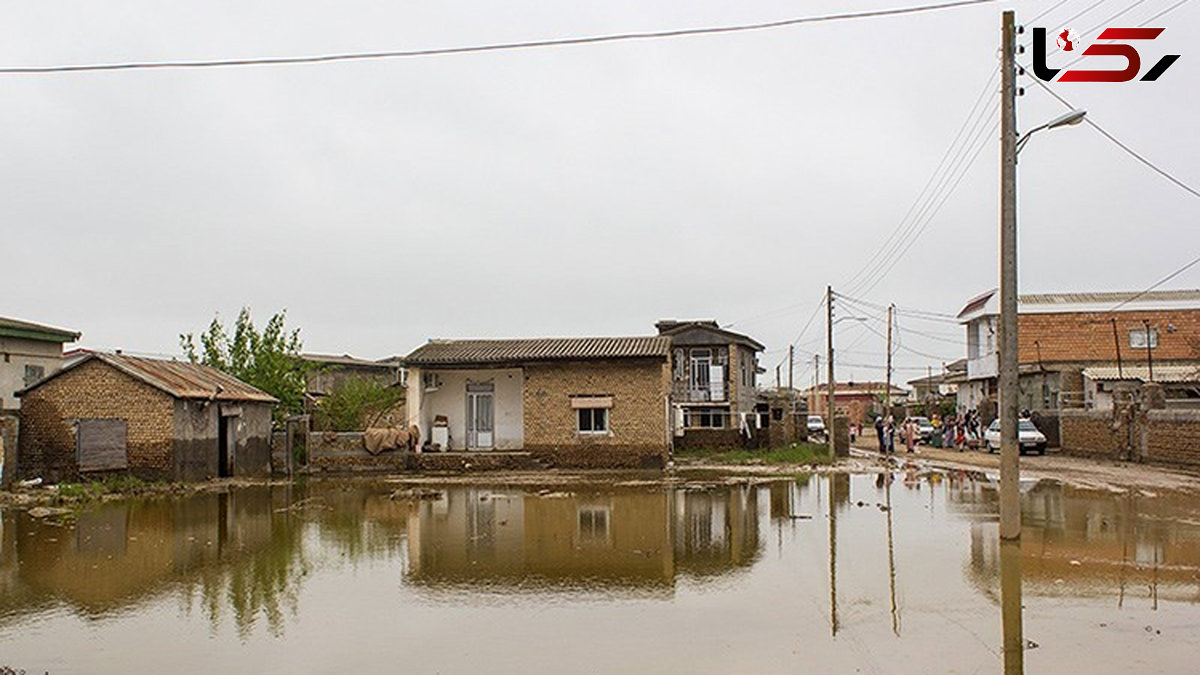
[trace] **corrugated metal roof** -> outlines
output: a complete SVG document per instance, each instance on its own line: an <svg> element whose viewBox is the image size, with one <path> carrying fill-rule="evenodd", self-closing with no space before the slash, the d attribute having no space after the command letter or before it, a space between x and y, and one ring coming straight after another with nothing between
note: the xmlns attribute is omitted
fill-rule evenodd
<svg viewBox="0 0 1200 675"><path fill-rule="evenodd" d="M208 399L227 402L248 401L273 403L278 402L273 396L228 374L211 367L188 362L127 356L127 355L94 352L18 393L23 394L73 370L93 360L99 360L127 374L176 398L191 399Z"/></svg>
<svg viewBox="0 0 1200 675"><path fill-rule="evenodd" d="M1084 376L1094 381L1140 380L1144 382L1150 380L1149 373L1149 367L1145 365L1128 365L1122 367L1119 372L1117 366L1098 366L1086 368L1082 371ZM1179 383L1200 382L1200 366L1156 365L1153 369L1154 381L1162 383Z"/></svg>
<svg viewBox="0 0 1200 675"><path fill-rule="evenodd" d="M1191 289L1167 290L1143 292L1091 292L1069 293L1052 293L1021 295L1019 299L1020 303L1029 305L1040 304L1066 304L1121 303L1136 300L1140 302L1189 301L1200 301L1200 290Z"/></svg>
<svg viewBox="0 0 1200 675"><path fill-rule="evenodd" d="M8 317L0 317L0 333L14 337L24 337L30 339L42 340L56 342L72 342L78 340L81 334L80 332Z"/></svg>
<svg viewBox="0 0 1200 675"><path fill-rule="evenodd" d="M303 353L299 357L306 362L329 365L337 365L367 368L387 369L396 367L395 362L390 360L379 360L379 361L357 358L347 354L341 355L335 355L311 353Z"/></svg>
<svg viewBox="0 0 1200 675"><path fill-rule="evenodd" d="M516 363L546 361L639 358L663 358L668 357L671 343L668 337L655 336L651 337L600 337L480 340L433 340L415 350L402 360L406 366Z"/></svg>

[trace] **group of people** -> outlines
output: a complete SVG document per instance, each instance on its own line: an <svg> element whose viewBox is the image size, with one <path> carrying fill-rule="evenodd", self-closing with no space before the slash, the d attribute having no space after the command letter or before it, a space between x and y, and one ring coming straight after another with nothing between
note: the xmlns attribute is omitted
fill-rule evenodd
<svg viewBox="0 0 1200 675"><path fill-rule="evenodd" d="M906 448L906 452L911 453L915 452L915 448L920 439L920 431L915 421L908 417L898 427L892 415L886 417L876 416L874 424L879 444L879 452L886 455L895 453L896 436L899 435Z"/></svg>
<svg viewBox="0 0 1200 675"><path fill-rule="evenodd" d="M978 442L982 440L982 424L980 414L974 407L965 412L952 416L948 416L944 421L936 414L932 417L931 422L935 429L942 428L942 447L953 449L964 449L972 442Z"/></svg>

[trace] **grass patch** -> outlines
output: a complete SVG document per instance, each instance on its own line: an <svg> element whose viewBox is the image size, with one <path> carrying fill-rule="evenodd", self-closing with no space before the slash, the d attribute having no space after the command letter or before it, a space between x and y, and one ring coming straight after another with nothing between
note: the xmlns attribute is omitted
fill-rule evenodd
<svg viewBox="0 0 1200 675"><path fill-rule="evenodd" d="M62 483L57 486L57 495L61 501L86 501L100 499L107 495L135 495L144 492L151 484L136 477L128 475L106 477L102 480L83 483Z"/></svg>
<svg viewBox="0 0 1200 675"><path fill-rule="evenodd" d="M693 458L713 463L741 465L759 464L776 465L801 464L830 464L832 459L828 456L828 447L822 444L798 443L793 445L780 448L753 450L739 449L734 450L718 449L693 449L677 451L676 456L682 458Z"/></svg>

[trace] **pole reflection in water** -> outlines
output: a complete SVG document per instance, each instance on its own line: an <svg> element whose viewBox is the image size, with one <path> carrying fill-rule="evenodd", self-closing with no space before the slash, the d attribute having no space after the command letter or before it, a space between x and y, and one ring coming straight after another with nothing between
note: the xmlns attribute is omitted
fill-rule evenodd
<svg viewBox="0 0 1200 675"><path fill-rule="evenodd" d="M893 633L898 637L900 636L900 619L896 595L896 570L894 552L893 522L891 496L892 474L888 472L884 481L885 493L885 510L887 529L887 542L889 573L889 584L892 622Z"/></svg>
<svg viewBox="0 0 1200 675"><path fill-rule="evenodd" d="M1021 561L1020 540L1008 540L1000 539L1001 604L1003 636L1004 670L1005 675L1023 675L1024 640L1023 635Z"/></svg>

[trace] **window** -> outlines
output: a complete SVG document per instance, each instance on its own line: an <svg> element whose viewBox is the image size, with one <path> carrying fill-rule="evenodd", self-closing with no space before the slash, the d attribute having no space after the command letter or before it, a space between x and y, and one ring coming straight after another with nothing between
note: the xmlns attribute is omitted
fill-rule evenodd
<svg viewBox="0 0 1200 675"><path fill-rule="evenodd" d="M44 378L45 371L44 367L39 365L24 365L24 386L28 387Z"/></svg>
<svg viewBox="0 0 1200 675"><path fill-rule="evenodd" d="M611 507L603 505L580 505L577 510L578 522L578 539L581 544L607 544L610 540L610 523Z"/></svg>
<svg viewBox="0 0 1200 675"><path fill-rule="evenodd" d="M1158 338L1158 330L1153 328L1149 329L1149 345L1147 345L1147 329L1139 329L1131 330L1129 334L1129 347L1135 349L1152 349L1157 348Z"/></svg>
<svg viewBox="0 0 1200 675"><path fill-rule="evenodd" d="M686 371L687 365L684 358L684 350L676 348L673 353L673 361L674 371L673 375L675 381L684 381L686 378Z"/></svg>
<svg viewBox="0 0 1200 675"><path fill-rule="evenodd" d="M720 408L686 408L684 414L684 424L685 428L714 428L719 429L726 427L725 418L729 412Z"/></svg>
<svg viewBox="0 0 1200 675"><path fill-rule="evenodd" d="M579 408L577 411L578 429L579 433L590 434L603 434L609 431L608 408Z"/></svg>

